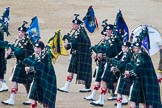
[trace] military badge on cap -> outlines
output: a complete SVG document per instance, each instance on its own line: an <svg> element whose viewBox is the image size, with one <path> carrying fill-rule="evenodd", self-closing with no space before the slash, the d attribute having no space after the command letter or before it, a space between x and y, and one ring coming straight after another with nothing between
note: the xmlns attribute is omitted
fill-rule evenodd
<svg viewBox="0 0 162 108"><path fill-rule="evenodd" d="M106 27L106 30L113 30L114 26L112 24L108 24Z"/></svg>
<svg viewBox="0 0 162 108"><path fill-rule="evenodd" d="M44 47L44 43L41 41L37 41L39 42L35 43L35 47L41 48L43 51Z"/></svg>
<svg viewBox="0 0 162 108"><path fill-rule="evenodd" d="M139 42L135 42L134 41L133 46L140 47L141 47L141 43Z"/></svg>
<svg viewBox="0 0 162 108"><path fill-rule="evenodd" d="M130 47L131 45L131 43L129 42L123 42L123 46L125 46Z"/></svg>
<svg viewBox="0 0 162 108"><path fill-rule="evenodd" d="M22 27L22 26L18 28L18 31L22 31L25 32L27 31L27 28L26 27Z"/></svg>
<svg viewBox="0 0 162 108"><path fill-rule="evenodd" d="M107 24L109 25L105 25L101 33L102 35L106 35L106 30L113 30L114 28L115 27L111 24Z"/></svg>

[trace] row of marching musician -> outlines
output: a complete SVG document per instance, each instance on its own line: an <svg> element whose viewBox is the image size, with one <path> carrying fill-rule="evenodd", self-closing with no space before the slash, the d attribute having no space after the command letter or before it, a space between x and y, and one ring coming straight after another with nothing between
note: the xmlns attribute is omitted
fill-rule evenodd
<svg viewBox="0 0 162 108"><path fill-rule="evenodd" d="M120 31L119 33L115 33L114 28L116 26L109 24L104 24L103 29L101 33L103 36L102 40L96 45L90 48L94 52L93 55L94 58L97 63L97 66L95 72L95 81L94 86L92 92L89 96L85 97L84 98L84 99L89 100L91 100L90 104L96 106L103 106L105 101L105 96L107 92L111 89L112 93L112 96L107 100L116 100L116 103L114 104L117 108L121 108L123 104L124 105L128 105L128 101L127 96L129 96L130 104L130 108L135 108L139 107L140 104L142 104L144 108L161 108L160 89L159 83L154 68L151 58L145 47L144 47L142 42L143 42L146 36L149 36L148 29L145 25L139 34L140 35L135 37L134 41L132 41L133 37L132 35L129 43L129 41L124 41L126 37L125 36L120 34ZM96 98L97 92L100 88L100 94L98 99Z"/></svg>
<svg viewBox="0 0 162 108"><path fill-rule="evenodd" d="M112 96L107 100L116 100L115 106L117 106L117 108L121 108L122 105L127 105L128 101L127 96L129 96L130 104L130 108L135 108L141 104L147 108L155 107L160 108L161 106L160 92L160 88L150 55L147 51L147 49L143 44L145 38L150 36L149 35L147 26L144 26L138 36L131 35L129 43L127 36L128 34L122 29L117 31L116 25L108 24L106 19L103 22L103 30L101 33L103 37L99 43L91 47L87 43L87 47L83 41L82 45L77 44L83 35L85 41L87 36L82 32L76 32L71 33L72 35L69 34L64 37L70 41L69 43L65 45L67 49L71 49L71 53L72 57L71 57L69 66L68 70L69 74L67 76L66 82L64 86L58 89L58 91L65 92L69 92L69 88L74 74L77 74L77 83L81 83L85 85L85 87L79 91L82 92L91 92L90 86L91 82L90 77L92 73L90 67L91 61L89 53L93 51L92 55L96 61L97 65L95 72L95 80L92 92L89 96L84 97L83 99L93 101L89 104L96 106L104 106L105 96L108 91L112 90ZM77 25L81 25L81 21L76 16L75 22ZM100 95L98 100L96 100L97 92L100 88ZM90 52L86 50L89 46Z"/></svg>
<svg viewBox="0 0 162 108"><path fill-rule="evenodd" d="M35 108L38 106L37 103L38 102L42 104L44 108L55 108L56 97L57 91L57 85L55 71L52 64L52 60L57 58L58 54L63 54L62 48L71 49L70 54L72 54L68 70L69 74L64 88L58 89L58 90L67 92L69 85L72 80L74 74L77 74L77 83L85 85L85 88L81 89L80 92L90 91L90 89L92 78L92 62L91 53L89 49L91 45L91 43L81 20L78 19L79 14L74 14L74 19L72 20L73 36L68 36L68 35L63 37L64 40L68 39L68 43L65 43L64 48L62 45L62 41L57 41L61 39L60 30L56 31L54 36L48 40L48 45L44 45L44 44L40 39L34 43L27 32L29 27L26 27L27 22L25 20L23 23L18 29L18 36L14 43L10 44L9 42L4 40L0 41L0 46L3 50L7 49L5 55L3 55L4 60L16 57L16 62L14 68L13 66L12 74L10 78L12 82L10 97L6 100L1 103L7 105L15 105L15 97L18 91L18 84L23 84L25 88L28 95L28 100L23 102L24 105L29 105L33 108ZM8 88L3 78L4 85L6 86L2 86L2 92L8 91ZM4 29L1 29L1 32L4 33ZM2 66L5 64L2 62ZM2 20L2 24L4 23Z"/></svg>
<svg viewBox="0 0 162 108"><path fill-rule="evenodd" d="M68 69L68 73L65 84L63 87L57 89L57 86L55 72L52 63L52 58L54 58L49 50L50 49L54 49L54 52L60 52L58 46L54 46L49 48L49 46L46 47L42 41L37 41L33 46L30 39L27 35L26 30L25 23L20 27L18 29L18 39L16 39L14 44L12 45L3 39L0 43L0 47L4 50L5 46L10 47L16 58L16 64L13 70L11 78L12 84L11 92L10 96L8 100L2 101L3 104L8 105L15 105L15 96L18 90L18 83L22 84L25 86L27 94L28 94L29 100L22 103L26 105L31 105L32 108L37 108L37 101L43 104L44 108L55 108L55 105L57 90L63 92L69 92L69 87L75 73L77 75L76 79L76 83L80 84L84 84L84 88L79 91L82 92L91 92L90 96L84 97L85 100L89 100L93 101L89 104L96 106L104 106L105 98L106 93L110 90L112 90L112 97L109 98L109 100L116 99L115 105L120 108L124 105L128 104L127 96L129 96L130 104L130 108L136 108L141 102L145 108L161 108L160 89L156 74L153 66L151 58L143 46L143 42L146 36L148 36L148 29L146 25L139 35L140 36L135 37L137 41L131 41L129 42L127 38L128 34L122 29L117 31L116 25L108 24L106 19L103 22L103 30L101 33L103 36L102 40L96 45L91 47L91 42L85 29L82 24L84 23L78 18L79 14L75 14L74 17L72 29L71 33L64 36L62 40L67 40L69 41L63 45L67 50L70 49L71 56L69 65ZM92 92L91 93L92 72L92 61L91 54L93 50L93 56L97 64L95 75L95 81ZM1 91L7 91L8 87L5 85L4 76L4 71L2 80L3 86ZM12 57L11 51L6 51L6 58ZM100 95L98 101L96 96L99 89L100 89ZM1 60L6 60L4 54ZM1 33L4 33L5 29L1 29ZM3 66L5 62L3 61L1 65ZM133 35L130 39L134 38ZM2 21L2 23L0 23L4 26Z"/></svg>
<svg viewBox="0 0 162 108"><path fill-rule="evenodd" d="M18 84L23 84L25 88L28 95L29 100L23 102L24 105L31 105L32 108L36 108L37 104L37 101L43 104L44 108L55 108L55 104L57 88L56 78L55 73L52 62L52 58L49 52L48 51L48 47L44 45L44 43L40 40L34 44L31 43L31 41L26 33L27 28L24 26L22 26L18 28L18 36L14 43L15 44L10 44L6 41L1 41L1 49L5 50L6 46L8 50L6 52L5 56L3 56L5 60L8 59L15 57L16 59L16 63L14 67L13 66L12 74L10 78L12 82L11 93L9 99L1 102L5 105L14 105L15 103L15 97L18 91ZM2 85L1 92L8 91L8 89L7 85ZM3 30L0 31L3 33ZM46 85L45 87L42 85ZM48 95L49 97L46 96Z"/></svg>
<svg viewBox="0 0 162 108"><path fill-rule="evenodd" d="M11 58L16 58L16 62L15 65L12 70L12 74L10 78L11 82L12 82L10 96L8 100L2 101L2 104L7 105L11 105L11 106L15 105L15 97L18 91L18 84L23 84L25 88L28 95L28 100L23 102L24 105L29 105L33 108L37 108L37 102L38 102L42 104L44 108L55 108L56 95L57 91L57 85L55 72L52 61L52 56L49 50L50 46L44 44L40 39L35 42L33 42L29 36L29 32L28 34L27 31L29 27L26 27L27 22L25 20L23 23L19 28L18 26L18 35L14 42L12 44L7 41L4 40L4 34L6 31L7 35L7 36L11 34L8 32L9 20L9 7L8 7L1 18L0 19L0 82L2 83L2 87L0 88L0 92L4 92L8 91L8 87L4 79L4 75L6 72L6 68L7 60ZM36 19L36 17L33 18Z"/></svg>

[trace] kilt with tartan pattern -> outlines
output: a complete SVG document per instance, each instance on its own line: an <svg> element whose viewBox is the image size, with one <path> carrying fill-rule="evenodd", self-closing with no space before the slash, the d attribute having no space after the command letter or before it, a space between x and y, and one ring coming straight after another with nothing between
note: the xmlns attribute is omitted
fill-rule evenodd
<svg viewBox="0 0 162 108"><path fill-rule="evenodd" d="M157 78L151 58L146 52L142 52L138 54L137 54L136 58L132 60L133 61L129 63L133 64L129 66L134 66L133 69L136 74L138 79L135 79L134 81L134 85L132 89L130 101L133 101L139 103L143 102L143 98L144 100L144 104L145 102L146 106L150 105L154 108L160 108L161 106L160 89L160 87ZM143 91L138 91L141 90ZM142 99L140 98L143 97ZM138 89L139 88L141 89Z"/></svg>
<svg viewBox="0 0 162 108"><path fill-rule="evenodd" d="M78 55L76 54L72 54L71 59L70 57L70 62L69 66L68 71L69 72L77 74L77 65Z"/></svg>
<svg viewBox="0 0 162 108"><path fill-rule="evenodd" d="M95 81L100 82L101 82L101 76L103 75L105 68L106 60L101 60L103 61L99 61L99 65L98 70L96 76Z"/></svg>
<svg viewBox="0 0 162 108"><path fill-rule="evenodd" d="M34 80L33 80L29 94L29 98L37 101L48 106L50 108L55 108L55 104L57 91L57 85L55 72L52 64L52 59L49 55L45 55L47 56L39 62L37 62L34 66L35 71L36 71L35 73Z"/></svg>
<svg viewBox="0 0 162 108"><path fill-rule="evenodd" d="M16 44L14 49L15 53L15 54L19 54L17 55L15 55L17 60L17 62L14 72L12 79L13 82L22 83L22 84L26 84L28 83L27 79L28 81L27 77L28 79L25 69L25 63L24 65L23 60L33 54L34 49L33 48L32 44L28 38L24 38L26 39L26 44L22 43L25 41L21 40L15 40L17 41L17 45L19 45L19 43L23 46L16 46ZM21 48L22 47L24 48ZM20 50L17 50L18 49Z"/></svg>
<svg viewBox="0 0 162 108"><path fill-rule="evenodd" d="M17 83L26 84L27 84L27 75L25 70L25 66L22 62L18 62L20 63L17 63L15 69L12 70L14 70L13 73L12 81Z"/></svg>
<svg viewBox="0 0 162 108"><path fill-rule="evenodd" d="M130 88L132 84L132 79L130 78L125 78L123 74L120 78L119 84L117 92L118 93L120 94L129 96L130 90Z"/></svg>
<svg viewBox="0 0 162 108"><path fill-rule="evenodd" d="M125 76L123 75L125 71L126 65L126 64L130 62L132 55L132 53L128 50L129 51L124 53L124 52L119 53L115 58L118 62L119 61L119 63L117 63L116 67L117 65L117 67L120 71L118 72L120 72L120 76L119 85L117 91L117 93L124 95L129 95L130 91L130 88L132 84L132 78L131 77L125 78Z"/></svg>
<svg viewBox="0 0 162 108"><path fill-rule="evenodd" d="M112 89L113 87L113 83L118 81L119 76L110 71L111 65L107 62L106 70L104 72L101 77L102 81L106 82L108 87L108 88Z"/></svg>
<svg viewBox="0 0 162 108"><path fill-rule="evenodd" d="M92 78L92 62L91 53L89 49L90 49L91 45L90 39L89 38L84 29L80 29L79 32L72 41L71 43L72 54L70 62L68 69L68 72L77 74L76 81L76 83L91 84Z"/></svg>
<svg viewBox="0 0 162 108"><path fill-rule="evenodd" d="M136 102L137 104L140 103L145 103L145 97L143 92L144 92L140 81L138 80L140 79L135 79L132 86L132 90L130 92L130 101Z"/></svg>

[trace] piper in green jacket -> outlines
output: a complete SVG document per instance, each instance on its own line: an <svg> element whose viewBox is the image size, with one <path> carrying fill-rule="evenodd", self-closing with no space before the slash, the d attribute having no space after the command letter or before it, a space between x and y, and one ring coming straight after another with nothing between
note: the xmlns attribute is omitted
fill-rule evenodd
<svg viewBox="0 0 162 108"><path fill-rule="evenodd" d="M132 83L132 81L131 77L127 78L126 79L124 75L126 64L130 62L132 55L132 53L130 49L129 49L131 45L131 43L129 42L123 42L122 47L122 51L114 58L110 58L109 61L112 65L111 70L112 73L113 71L115 75L116 73L116 71L114 71L115 69L119 71L117 71L120 76L118 80L118 85L116 89L117 93L117 98L115 106L116 104L117 106L117 108L121 108L121 105L126 105L128 104L128 100L126 99L126 95L129 96L130 87Z"/></svg>
<svg viewBox="0 0 162 108"><path fill-rule="evenodd" d="M130 95L130 102L131 100L130 108L136 108L136 105L140 103L144 104L144 107L149 108L161 108L160 88L159 85L152 61L150 56L143 50L141 46L141 42L135 42L134 45L133 51L134 51L132 60L131 61L131 62L126 65L126 69L125 74L126 77L132 76L133 78L133 82L132 89Z"/></svg>
<svg viewBox="0 0 162 108"><path fill-rule="evenodd" d="M55 104L57 91L57 85L55 71L53 67L52 60L50 53L48 51L48 47L45 47L44 49L44 44L42 41L38 41L35 45L34 49L35 51L35 53L33 55L28 58L26 58L24 62L28 64L30 64L24 68L28 74L33 74L34 72L34 77L30 90L29 94L29 98L33 100L32 101L31 108L36 108L37 104L37 101L42 104L43 104L44 108L55 108Z"/></svg>
<svg viewBox="0 0 162 108"><path fill-rule="evenodd" d="M79 15L75 14L75 18L72 22L73 24L73 28L74 32L71 36L70 42L67 44L65 44L65 48L70 49L71 49L71 54L70 63L68 69L68 75L66 81L65 86L61 88L58 88L58 90L64 92L68 92L69 90L70 82L72 81L74 73L75 74L77 75L76 79L76 83L80 84L84 84L85 86L84 88L79 91L82 92L89 92L91 91L90 86L91 88L92 74L92 61L91 54L90 50L89 50L91 46L91 42L84 28L81 24L83 22L76 17Z"/></svg>
<svg viewBox="0 0 162 108"><path fill-rule="evenodd" d="M2 101L3 104L8 105L14 105L15 101L13 100L15 100L15 96L18 90L18 83L23 84L25 86L27 94L29 91L30 86L29 88L31 82L28 80L28 76L25 71L25 64L22 63L25 58L29 56L34 52L32 43L31 42L29 38L26 33L27 29L25 26L22 26L18 28L18 34L19 34L17 39L15 41L14 45L12 45L12 50L14 50L14 54L16 58L16 63L12 71L12 74L10 78L12 82L11 94L9 99L5 101ZM8 54L12 53L10 52L12 51L8 51ZM30 104L30 102L27 103Z"/></svg>
<svg viewBox="0 0 162 108"><path fill-rule="evenodd" d="M112 58L116 56L121 50L121 42L119 38L113 34L113 32L114 26L111 24L107 25L105 28L106 36L106 40L107 44L105 45L99 46L98 48L98 52L97 57L100 61L101 60L105 57L106 58ZM109 85L110 80L113 75L113 74L109 72L110 63L107 61L105 70L104 71L101 77L101 90L99 99L90 103L91 104L95 106L103 106L104 104L104 98L106 94L107 90L107 88L110 88L108 87L107 86L107 82Z"/></svg>

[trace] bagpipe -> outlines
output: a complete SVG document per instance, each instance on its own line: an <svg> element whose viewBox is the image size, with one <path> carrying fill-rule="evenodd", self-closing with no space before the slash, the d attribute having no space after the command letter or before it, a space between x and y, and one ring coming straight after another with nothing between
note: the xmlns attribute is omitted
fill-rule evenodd
<svg viewBox="0 0 162 108"><path fill-rule="evenodd" d="M102 60L98 60L98 58L95 59L96 65L97 65L94 72L93 77L95 77L97 73L98 69L99 63L101 63L101 62L105 64L107 63L112 66L114 66L114 69L112 71L114 75L119 76L119 71L121 70L118 69L118 65L119 66L121 62L117 60L114 58L110 58L105 55L107 54L103 54L103 56Z"/></svg>
<svg viewBox="0 0 162 108"><path fill-rule="evenodd" d="M26 66L32 66L37 65L35 64L42 61L40 60L43 60L46 56L49 52L50 54L49 50L49 46L44 46L46 47L42 50L40 54L39 53L37 57L34 57L37 55L35 53L32 55L28 57L23 60L23 64Z"/></svg>
<svg viewBox="0 0 162 108"><path fill-rule="evenodd" d="M38 55L38 57L37 62L41 62L41 60L45 58L48 53L50 53L49 48L49 46L45 46L45 48L40 52L42 53Z"/></svg>
<svg viewBox="0 0 162 108"><path fill-rule="evenodd" d="M104 41L102 39L96 45L92 46L89 49L92 55L94 51L95 53L98 53L98 49L99 49L99 47L101 47L102 45L104 45ZM103 27L103 30L101 32L101 34L106 36L106 34L104 33L105 32L105 27L107 27L108 26L108 22L107 21L109 21L106 19L102 21L102 27ZM101 60L105 62L106 60L107 59L106 54L103 54L103 60ZM96 64L98 66L99 65L99 61L97 57L95 59ZM96 55L96 56L98 56Z"/></svg>
<svg viewBox="0 0 162 108"><path fill-rule="evenodd" d="M62 40L64 41L67 40L69 44L74 37L76 32L77 33L80 33L84 35L87 35L86 31L84 27L84 22L78 19L79 14L74 14L74 20L71 22L78 24L79 24L79 28L80 29L76 30L72 28L70 31L70 32L63 36Z"/></svg>
<svg viewBox="0 0 162 108"><path fill-rule="evenodd" d="M21 59L24 57L21 58L20 55L24 55L25 51L23 48L25 48L25 45L29 44L27 43L30 42L30 37L26 34L25 33L26 36L22 39L21 40L17 39L16 39L14 44L11 44L6 41L4 41L4 48L8 49L7 50L11 49L11 53L10 54L7 58L8 59L16 57L15 56ZM24 26L28 23L25 21L23 21L23 25L22 23L21 27L26 27Z"/></svg>
<svg viewBox="0 0 162 108"><path fill-rule="evenodd" d="M72 28L69 33L68 32L65 36L64 34L62 39L63 41L67 40L69 44L71 42L74 37L75 33L76 33L80 30L76 30ZM84 22L81 22L80 27L79 29L83 29L81 30L80 31L84 30L83 23ZM78 14L74 14L75 20L79 20L78 19L77 17L80 15Z"/></svg>
<svg viewBox="0 0 162 108"><path fill-rule="evenodd" d="M95 51L93 52L97 53L97 47L103 42L102 38L96 45L92 46L91 46L89 50L91 51L89 52ZM105 32L104 29L104 27L108 26L107 20L108 21L107 19L106 19L102 21L102 25L103 29L101 32L102 35L107 35L103 32Z"/></svg>
<svg viewBox="0 0 162 108"><path fill-rule="evenodd" d="M102 21L102 25L101 25L103 28L101 32L101 34L106 36L105 29L105 27L109 26L108 25L108 20L106 19Z"/></svg>
<svg viewBox="0 0 162 108"><path fill-rule="evenodd" d="M126 64L126 66L125 70L128 71L129 71L129 76L133 77L138 78L137 74L134 72L135 68L131 63L127 63L129 64Z"/></svg>
<svg viewBox="0 0 162 108"><path fill-rule="evenodd" d="M119 38L117 36L119 36L117 34L119 34L117 33L117 28L116 27L113 28L112 36L111 37L110 36L108 40L104 40L102 39L95 45L94 46L90 47L90 51L91 53L94 52L97 53L97 50L103 45L104 45L104 44L107 41L109 44L110 48L113 44L114 41L115 41L116 38ZM106 28L109 24L108 24L108 20L106 19L102 21L102 27L103 27L103 30L101 32L102 35L106 36ZM114 26L115 26L115 25Z"/></svg>
<svg viewBox="0 0 162 108"><path fill-rule="evenodd" d="M64 41L67 40L69 44L71 42L74 37L74 35L77 31L78 30L71 29L70 32L63 36L62 40Z"/></svg>
<svg viewBox="0 0 162 108"><path fill-rule="evenodd" d="M107 62L112 65L110 66L113 66L115 68L111 71L115 74L117 74L120 70L119 71L118 67L121 63L121 60L117 60L116 58L109 58L108 57ZM118 55L119 57L122 53L122 50Z"/></svg>

